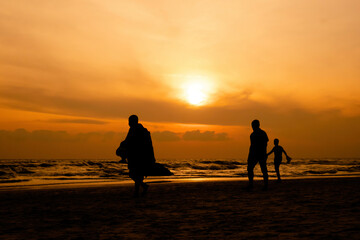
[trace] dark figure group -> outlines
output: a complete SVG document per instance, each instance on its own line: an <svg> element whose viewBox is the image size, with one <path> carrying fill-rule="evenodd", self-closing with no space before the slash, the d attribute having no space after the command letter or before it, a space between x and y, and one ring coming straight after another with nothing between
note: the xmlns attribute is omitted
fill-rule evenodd
<svg viewBox="0 0 360 240"><path fill-rule="evenodd" d="M248 174L249 184L247 188L250 191L253 187L253 181L254 175L253 171L255 166L259 162L263 176L264 181L264 185L263 190L267 190L268 186L268 181L267 158L269 154L274 153L274 164L278 179L277 181L281 183L280 173L279 168L282 161L282 152L286 155L288 164L291 160L291 159L282 147L278 145L280 140L276 139L274 141L274 148L267 154L267 144L269 140L267 135L265 131L260 128L260 124L259 120L253 120L252 123L253 132L250 136L250 146L248 158L248 168L247 166Z"/></svg>
<svg viewBox="0 0 360 240"><path fill-rule="evenodd" d="M135 190L134 195L139 196L140 186L143 189L142 194L146 194L149 186L144 181L144 177L150 175L149 170L156 168L155 160L153 147L150 132L139 123L137 115L131 115L129 118L129 131L124 141L120 145L116 152L117 155L121 157L121 162L128 163L129 176L135 183ZM274 165L278 180L278 182L281 182L279 167L282 161L282 154L283 152L286 156L288 164L291 160L291 159L279 144L279 140L275 138L273 149L267 154L267 144L269 140L265 131L261 129L259 120L253 120L251 126L252 124L253 131L250 136L250 147L248 157L248 165L247 167L249 183L247 190L251 191L253 187L254 169L257 163L259 163L262 171L264 182L263 190L267 190L268 186L268 180L267 159L268 155L274 153ZM168 171L166 168L164 172ZM165 169L159 169L163 171Z"/></svg>

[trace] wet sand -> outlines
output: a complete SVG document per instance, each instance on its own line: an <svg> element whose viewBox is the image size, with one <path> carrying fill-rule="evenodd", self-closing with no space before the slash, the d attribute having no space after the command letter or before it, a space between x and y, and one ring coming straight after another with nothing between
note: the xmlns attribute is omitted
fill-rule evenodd
<svg viewBox="0 0 360 240"><path fill-rule="evenodd" d="M151 183L148 195L144 197L132 198L132 184L118 184L79 186L73 185L42 188L7 189L0 191L0 239L360 239L360 178L319 178L315 179L289 179L280 184L270 181L269 191L261 191L262 181L256 181L254 190L250 192L245 191L246 181L213 181L209 179L201 181L180 181Z"/></svg>

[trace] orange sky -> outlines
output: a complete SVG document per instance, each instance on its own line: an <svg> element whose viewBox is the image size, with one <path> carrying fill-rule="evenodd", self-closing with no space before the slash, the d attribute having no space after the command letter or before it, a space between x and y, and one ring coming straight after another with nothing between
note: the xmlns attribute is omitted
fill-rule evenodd
<svg viewBox="0 0 360 240"><path fill-rule="evenodd" d="M156 154L159 158L194 157L246 157L249 144L250 122L257 117L270 139L279 138L281 143L292 157L360 157L360 133L360 18L358 13L360 2L356 0L332 1L304 0L282 1L112 1L78 1L18 0L20 1L0 1L0 158L30 158L34 157L77 158L114 157L114 151L128 129L126 118L131 114L137 114L144 125L152 132Z"/></svg>

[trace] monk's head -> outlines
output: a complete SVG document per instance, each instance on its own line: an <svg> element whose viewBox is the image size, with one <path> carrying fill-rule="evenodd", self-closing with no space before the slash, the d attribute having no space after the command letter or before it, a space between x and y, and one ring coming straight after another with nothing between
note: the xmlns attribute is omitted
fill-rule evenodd
<svg viewBox="0 0 360 240"><path fill-rule="evenodd" d="M131 115L129 118L129 126L132 127L136 126L138 123L138 116L134 115Z"/></svg>

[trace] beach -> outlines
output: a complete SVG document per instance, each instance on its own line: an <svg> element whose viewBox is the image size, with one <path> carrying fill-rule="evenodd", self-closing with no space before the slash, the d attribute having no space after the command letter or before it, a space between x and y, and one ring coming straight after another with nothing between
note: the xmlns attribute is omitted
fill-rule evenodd
<svg viewBox="0 0 360 240"><path fill-rule="evenodd" d="M245 191L247 180L223 179L199 179L159 181L148 179L150 186L147 196L135 198L132 195L133 185L129 183L66 185L59 185L43 187L3 188L0 192L0 239L360 239L360 178L328 178L286 179L279 184L272 180L267 191L262 191L262 180L255 181L255 189L251 192Z"/></svg>

